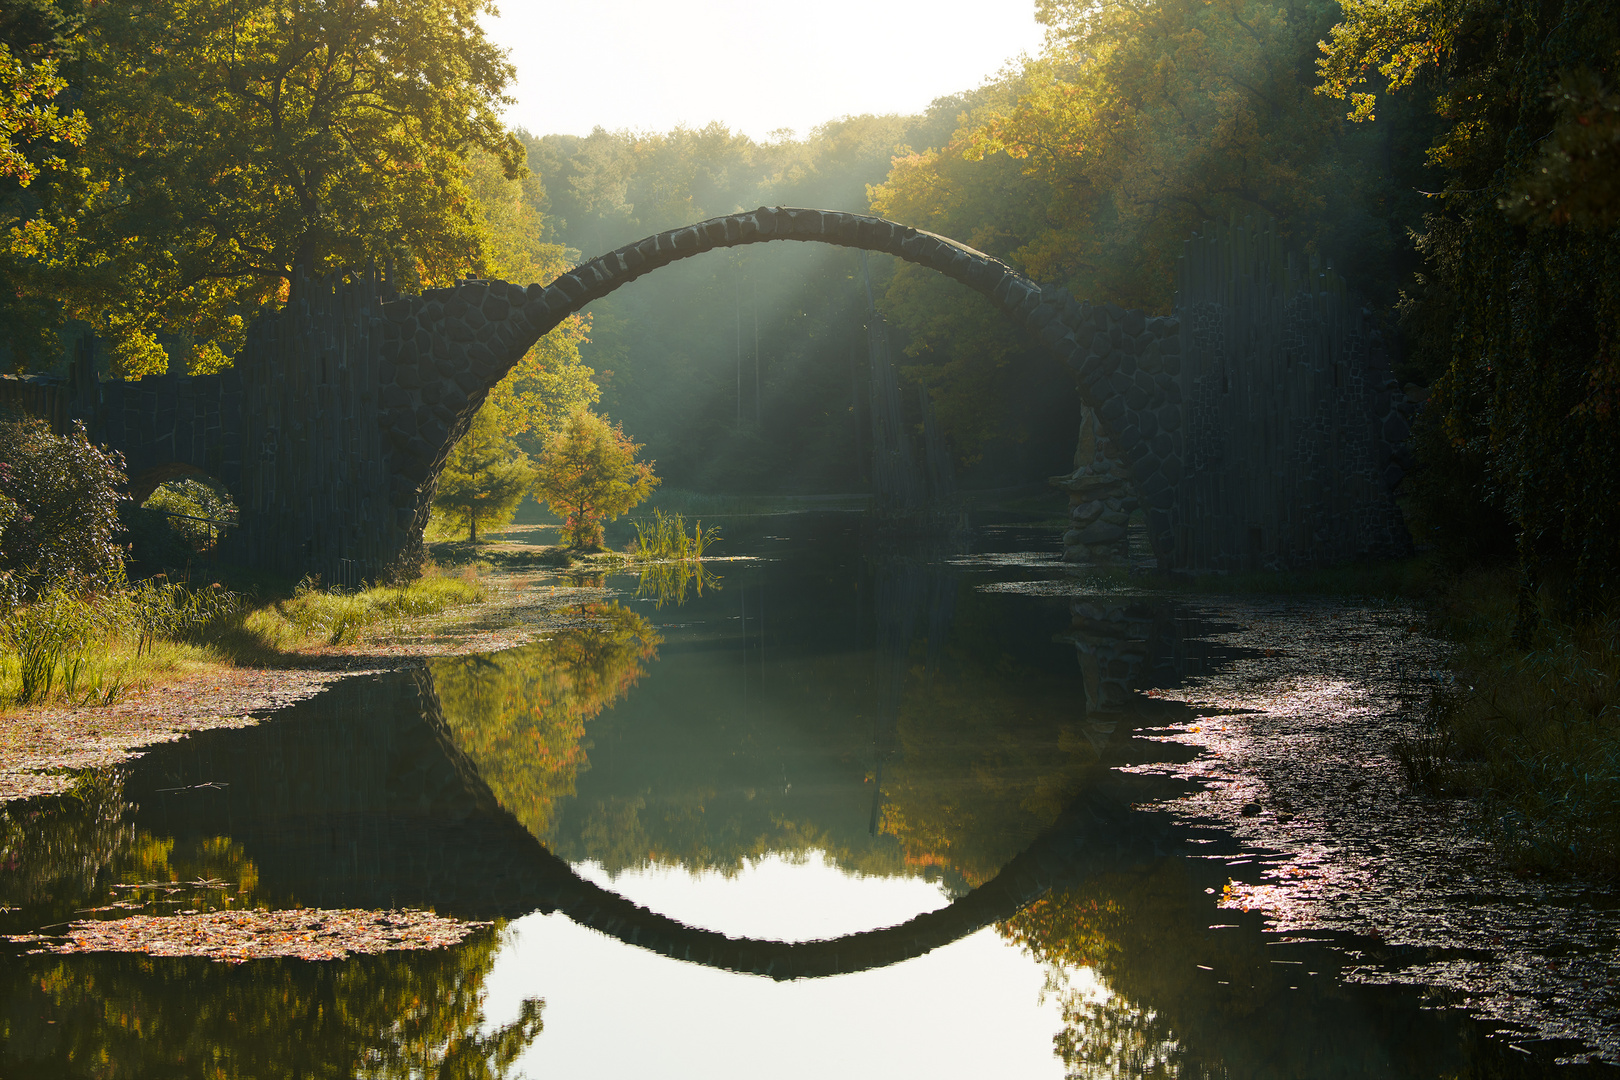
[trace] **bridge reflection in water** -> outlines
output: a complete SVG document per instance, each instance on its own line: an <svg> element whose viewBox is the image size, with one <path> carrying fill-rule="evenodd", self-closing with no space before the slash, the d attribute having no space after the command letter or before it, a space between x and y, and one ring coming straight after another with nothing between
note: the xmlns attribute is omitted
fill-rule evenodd
<svg viewBox="0 0 1620 1080"><path fill-rule="evenodd" d="M209 733L151 752L125 778L55 817L64 842L43 842L34 865L56 869L33 883L7 879L8 927L40 926L108 901L108 881L229 877L249 903L362 908L423 907L475 920L553 913L647 954L747 975L802 981L896 966L985 931L1017 948L1054 1007L1038 1057L1067 1075L1373 1076L1410 1062L1410 1076L1463 1070L1484 1061L1503 1076L1530 1075L1524 1062L1406 992L1342 986L1332 975L1341 962L1317 943L1277 947L1255 917L1216 910L1207 892L1224 883L1225 865L1189 858L1188 834L1132 806L1166 794L1163 784L1107 768L1164 751L1131 735L1139 725L1177 719L1179 707L1139 693L1225 661L1178 608L1115 600L1045 600L977 587L1028 572L963 570L960 544L939 550L863 548L837 537L802 549L759 543L774 560L728 568L720 590L678 610L614 601L580 607L571 626L534 645L490 656L436 660L404 673L351 680L255 729ZM91 1058L154 1066L209 1049L233 1076L334 1071L416 1076L453 1054L498 1066L548 1046L536 1001L505 1026L490 1026L482 1005L502 950L523 951L489 931L451 949L320 964L263 960L235 969L196 960L26 957L8 965L7 1074L141 1075L141 1068L96 1072ZM873 926L828 941L745 938L642 906L592 878L664 867L731 875L768 853L819 858L850 873L931 881L949 902L893 926ZM911 1028L896 1018L896 1039L966 1037ZM626 1016L594 1020L596 1051Z"/></svg>

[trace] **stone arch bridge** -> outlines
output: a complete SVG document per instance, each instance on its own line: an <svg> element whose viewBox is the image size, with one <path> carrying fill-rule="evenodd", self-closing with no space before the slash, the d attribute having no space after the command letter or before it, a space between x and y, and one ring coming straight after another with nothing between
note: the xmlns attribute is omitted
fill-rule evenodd
<svg viewBox="0 0 1620 1080"><path fill-rule="evenodd" d="M440 469L490 391L540 337L585 305L664 265L714 249L781 240L820 242L881 252L934 269L972 288L1057 353L1074 371L1086 419L1074 473L1054 481L1069 492L1074 521L1064 543L1071 559L1119 553L1129 512L1141 507L1159 567L1215 570L1312 565L1403 552L1410 543L1390 493L1401 475L1406 403L1395 390L1373 334L1337 279L1289 261L1268 230L1213 226L1186 246L1177 312L1167 318L1077 301L1060 287L1043 287L998 260L942 236L861 214L775 207L725 216L655 235L587 261L546 286L471 280L411 297L393 297L377 274L295 281L286 307L254 323L232 369L214 377L161 376L133 382L77 380L70 412L88 421L94 438L124 452L134 488L147 493L161 480L195 470L216 477L232 491L242 514L227 556L288 574L319 573L327 582L373 579L415 564Z"/></svg>

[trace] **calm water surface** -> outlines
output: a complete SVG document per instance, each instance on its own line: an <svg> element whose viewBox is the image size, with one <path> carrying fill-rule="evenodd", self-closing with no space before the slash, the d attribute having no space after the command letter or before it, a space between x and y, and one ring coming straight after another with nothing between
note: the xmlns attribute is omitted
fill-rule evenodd
<svg viewBox="0 0 1620 1080"><path fill-rule="evenodd" d="M436 660L404 673L353 679L254 728L197 735L84 784L75 798L35 801L5 814L0 932L56 931L71 920L239 907L426 908L495 924L451 948L326 962L28 954L23 943L0 955L0 1076L642 1076L1391 1077L1612 1075L1616 994L1615 906L1603 897L1495 879L1456 807L1404 794L1388 746L1435 676L1440 654L1400 609L1180 600L1103 593L1062 573L1049 530L1003 525L908 542L866 535L854 514L728 522L728 561L700 594L676 598L625 577L547 640L494 655Z"/></svg>

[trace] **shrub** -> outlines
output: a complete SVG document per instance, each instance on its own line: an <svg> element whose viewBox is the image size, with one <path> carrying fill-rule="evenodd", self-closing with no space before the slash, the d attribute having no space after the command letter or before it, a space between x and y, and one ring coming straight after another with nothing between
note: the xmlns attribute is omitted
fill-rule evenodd
<svg viewBox="0 0 1620 1080"><path fill-rule="evenodd" d="M55 436L44 421L12 418L0 421L0 493L8 502L9 521L0 526L0 572L10 576L26 594L35 595L61 584L104 585L114 581L122 572L122 551L113 541L119 529L118 511L125 479L121 455L91 445L82 423L68 436Z"/></svg>
<svg viewBox="0 0 1620 1080"><path fill-rule="evenodd" d="M238 508L223 487L190 477L165 482L159 486L143 505L142 509L161 512L169 530L179 538L189 552L198 555L208 553L223 535L224 527L219 522L234 520Z"/></svg>

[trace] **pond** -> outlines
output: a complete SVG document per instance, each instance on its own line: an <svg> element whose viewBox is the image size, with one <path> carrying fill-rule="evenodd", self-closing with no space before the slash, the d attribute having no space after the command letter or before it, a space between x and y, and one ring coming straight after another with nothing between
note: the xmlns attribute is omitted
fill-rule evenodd
<svg viewBox="0 0 1620 1080"><path fill-rule="evenodd" d="M1620 1075L1620 917L1613 896L1493 871L1464 803L1410 794L1390 747L1416 727L1445 655L1402 606L1170 596L1077 578L1060 565L1051 529L1012 523L943 526L926 540L878 535L855 513L728 520L725 560L702 583L615 577L545 641L347 681L252 728L202 733L82 782L73 796L14 805L4 813L0 972L0 1076L769 1076L1257 1077ZM347 915L393 943L431 946L326 960L84 952L95 935L64 936L77 920L171 937L169 951L200 952L197 926L273 915L284 952L331 956L358 932L330 914L427 910L442 918Z"/></svg>

